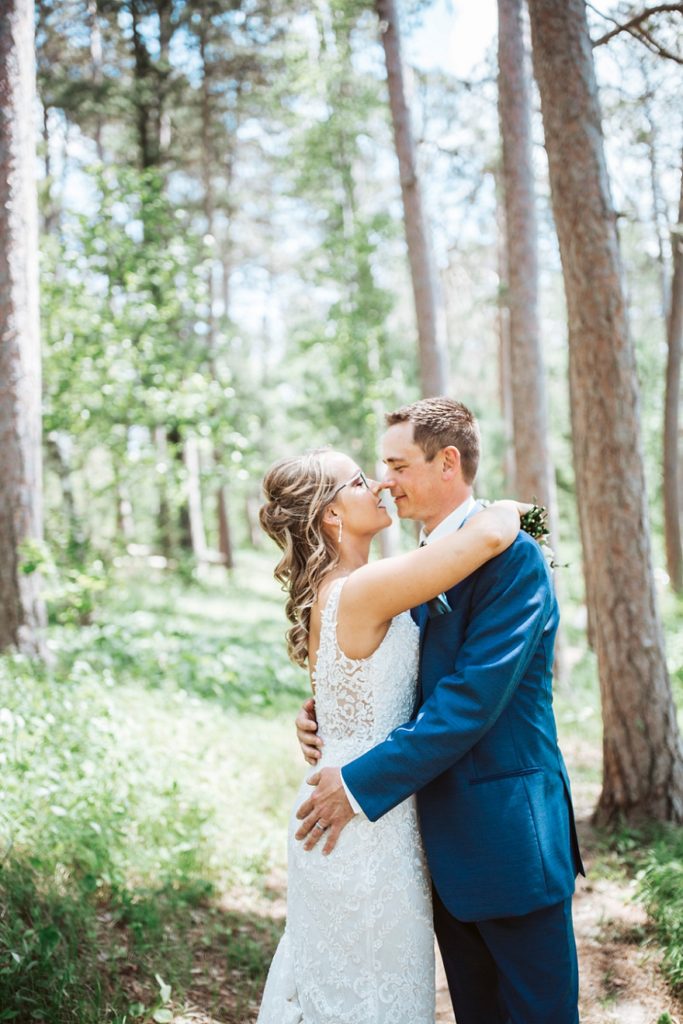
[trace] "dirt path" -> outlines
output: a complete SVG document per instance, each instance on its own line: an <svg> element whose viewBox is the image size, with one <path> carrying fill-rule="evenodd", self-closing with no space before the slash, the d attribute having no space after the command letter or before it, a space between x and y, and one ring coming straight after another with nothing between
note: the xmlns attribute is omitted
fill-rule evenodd
<svg viewBox="0 0 683 1024"><path fill-rule="evenodd" d="M581 822L580 831L588 878L579 880L574 901L574 918L580 966L580 1024L657 1024L664 1013L669 1013L672 1024L683 1024L683 1002L672 997L659 969L661 955L642 905L634 901L635 884L620 877L618 871L607 872L597 853L594 833L587 822ZM436 1024L454 1024L454 1018L443 971L439 962Z"/></svg>
<svg viewBox="0 0 683 1024"><path fill-rule="evenodd" d="M634 883L623 877L616 860L600 851L596 836L586 820L580 823L581 843L589 878L579 880L574 902L574 917L580 965L580 1024L661 1024L683 1024L683 1001L673 999L660 972L661 953L641 904L636 901ZM174 1024L254 1024L258 1010L259 990L246 998L237 996L236 982L240 972L226 962L225 951L201 946L201 924L198 924L196 983L187 994L184 1005L175 1007ZM442 965L437 957L437 1003L436 1024L455 1024ZM260 907L260 912L280 920L285 917L284 878L279 878L276 886L281 898ZM230 903L226 910L235 911L235 907Z"/></svg>
<svg viewBox="0 0 683 1024"><path fill-rule="evenodd" d="M580 840L588 877L579 880L574 901L574 917L580 965L580 1024L683 1024L683 1001L672 998L660 970L661 953L642 905L635 900L635 884L623 875L616 857L604 852L588 819L597 798L597 783L583 782L577 770L574 795L579 824ZM241 977L243 969L227 963L224 949L202 947L199 923L196 956L196 985L188 992L184 1006L177 1008L173 1024L255 1024L260 998L260 984L255 984L247 996ZM247 922L250 916L284 920L286 878L281 874L271 879L270 891L279 897L251 904L253 896L236 906L234 892L226 897L226 911L240 911ZM443 970L438 956L436 1024L455 1024ZM571 767L594 760L595 753L575 741L567 752ZM261 942L258 933L253 933L254 944Z"/></svg>

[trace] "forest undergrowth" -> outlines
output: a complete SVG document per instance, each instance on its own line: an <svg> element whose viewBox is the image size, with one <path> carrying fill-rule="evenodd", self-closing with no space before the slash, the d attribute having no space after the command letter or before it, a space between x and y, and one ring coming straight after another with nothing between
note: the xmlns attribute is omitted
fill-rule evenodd
<svg viewBox="0 0 683 1024"><path fill-rule="evenodd" d="M253 1020L262 985L284 918L286 823L292 797L303 771L293 732L292 716L308 689L305 674L291 667L284 656L282 600L263 556L244 555L230 580L217 570L204 579L187 581L130 564L121 566L97 595L90 623L78 625L56 607L50 632L51 665L46 668L21 657L0 658L0 1021L55 1024L164 1024L188 1022L243 1024ZM649 834L626 830L600 839L590 858L597 878L620 872L652 917L643 942L663 945L663 969L673 990L683 988L683 840L680 830L661 829ZM593 797L599 782L600 719L593 658L581 649L568 629L571 672L557 695L558 722L580 806ZM669 653L679 705L683 704L683 652L673 635Z"/></svg>

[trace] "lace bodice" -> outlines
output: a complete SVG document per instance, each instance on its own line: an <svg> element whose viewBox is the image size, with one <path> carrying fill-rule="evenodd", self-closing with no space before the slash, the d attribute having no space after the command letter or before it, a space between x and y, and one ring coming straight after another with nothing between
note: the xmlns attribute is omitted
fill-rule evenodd
<svg viewBox="0 0 683 1024"><path fill-rule="evenodd" d="M314 675L316 710L320 735L324 741L325 762L336 763L357 756L385 738L392 729L411 718L414 707L420 632L407 611L393 619L383 640L371 656L361 659L348 658L340 649L337 638L338 609L345 578L341 577L333 583L325 606L322 611L320 641Z"/></svg>

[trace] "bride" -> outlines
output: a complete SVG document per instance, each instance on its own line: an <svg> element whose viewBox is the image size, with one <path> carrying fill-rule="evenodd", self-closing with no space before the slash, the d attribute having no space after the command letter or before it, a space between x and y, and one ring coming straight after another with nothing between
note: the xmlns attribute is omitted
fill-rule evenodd
<svg viewBox="0 0 683 1024"><path fill-rule="evenodd" d="M419 634L408 610L441 594L512 544L520 528L520 512L529 507L506 501L488 507L453 534L411 553L368 563L371 540L392 521L379 496L383 485L367 479L351 458L334 451L320 450L276 463L263 479L266 501L260 512L261 524L284 552L274 574L289 593L285 611L292 625L287 635L289 658L309 668L324 751L317 768L343 764L365 752L415 713ZM429 878L422 849L414 798L409 798L373 824L359 813L343 831L331 857L318 847L309 851L294 839L299 824L293 812L289 826L287 924L270 969L257 1024L433 1024L435 1009L432 915ZM308 797L311 788L303 781L294 810Z"/></svg>

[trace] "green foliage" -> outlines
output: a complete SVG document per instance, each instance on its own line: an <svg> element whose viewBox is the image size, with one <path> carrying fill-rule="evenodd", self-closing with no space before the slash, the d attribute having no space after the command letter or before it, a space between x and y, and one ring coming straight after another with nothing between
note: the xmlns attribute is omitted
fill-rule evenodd
<svg viewBox="0 0 683 1024"><path fill-rule="evenodd" d="M154 169L141 172L124 166L94 169L82 187L93 190L91 213L68 218L60 245L49 246L42 281L46 352L45 431L87 432L92 445L96 438L110 439L112 429L128 426L196 422L198 408L210 418L212 395L209 382L200 373L206 362L206 349L199 333L198 309L206 300L206 288L201 271L204 254L201 240L193 233L187 211L173 206L165 195L163 179Z"/></svg>
<svg viewBox="0 0 683 1024"><path fill-rule="evenodd" d="M663 965L666 974L673 987L679 990L683 989L683 829L679 828L663 829L656 837L646 858L644 866L639 874L639 891L650 915L656 924L658 935L665 950Z"/></svg>
<svg viewBox="0 0 683 1024"><path fill-rule="evenodd" d="M21 657L0 659L0 906L0 1004L7 1020L76 1024L122 1023L126 1014L159 1021L193 979L194 956L213 955L223 971L239 971L238 998L251 1000L271 954L277 930L224 904L233 886L260 895L272 865L282 866L281 845L288 800L302 769L291 748L292 714L305 692L302 675L283 666L281 608L275 587L244 588L253 566L236 581L229 596L215 583L187 589L176 581L118 577L102 598L97 620L87 627L59 625L49 639L56 663L50 670ZM259 722L260 770L254 768L255 723Z"/></svg>
<svg viewBox="0 0 683 1024"><path fill-rule="evenodd" d="M361 49L375 43L375 15L366 21L367 4L340 2L329 6L329 18L319 18L315 52L308 46L291 65L289 90L296 95L304 91L312 98L305 112L297 109L289 124L291 134L286 160L291 192L308 212L308 219L315 228L298 267L303 281L322 299L295 319L291 331L291 352L287 375L295 374L302 386L290 399L293 418L304 420L309 437L312 430L329 443L350 450L369 469L374 463L383 410L415 396L416 351L389 328L396 299L385 283L388 277L384 269L399 249L404 227L391 207L392 190L376 192L372 176L380 171L369 139L381 140L381 146L391 146L384 88L377 67L361 67L357 59Z"/></svg>

